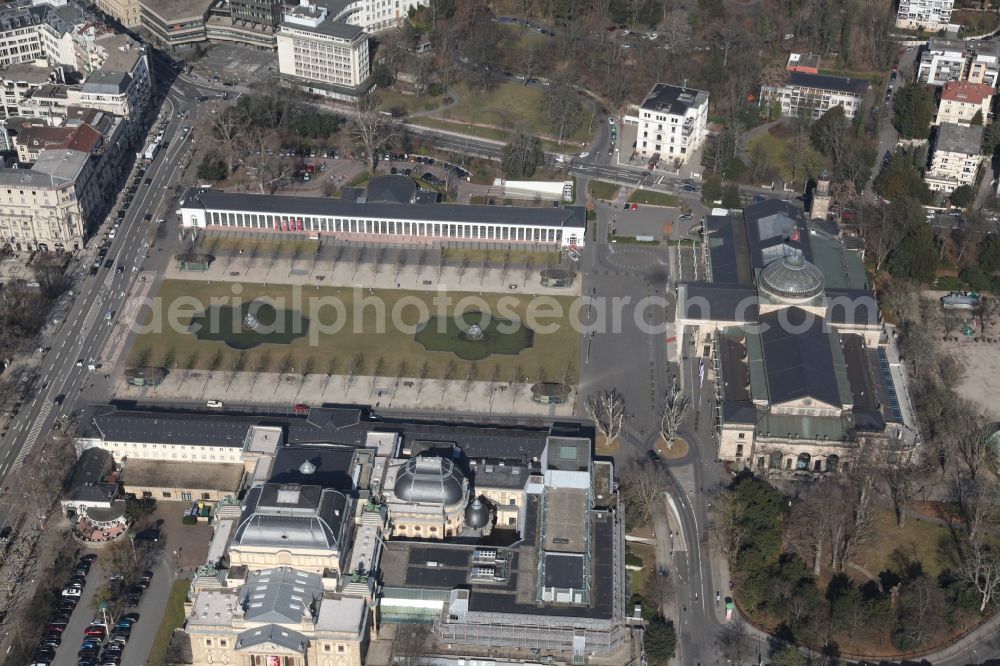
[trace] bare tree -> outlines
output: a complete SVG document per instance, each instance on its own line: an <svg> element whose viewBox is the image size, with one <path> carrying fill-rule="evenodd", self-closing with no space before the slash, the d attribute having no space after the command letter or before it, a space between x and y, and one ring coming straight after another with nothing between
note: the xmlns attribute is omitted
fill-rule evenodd
<svg viewBox="0 0 1000 666"><path fill-rule="evenodd" d="M374 393L378 380L384 369L384 358L380 355L374 361L369 368L368 374L370 387L369 397L371 397Z"/></svg>
<svg viewBox="0 0 1000 666"><path fill-rule="evenodd" d="M620 435L623 427L625 414L625 405L623 396L614 389L602 390L595 394L588 397L586 403L586 412L594 424L599 433L605 438L608 444L613 443Z"/></svg>
<svg viewBox="0 0 1000 666"><path fill-rule="evenodd" d="M468 366L463 385L465 393L465 399L467 400L472 387L478 375L478 363L472 361Z"/></svg>
<svg viewBox="0 0 1000 666"><path fill-rule="evenodd" d="M323 392L325 395L333 376L336 372L339 362L337 356L331 355L327 357L325 369L326 378Z"/></svg>
<svg viewBox="0 0 1000 666"><path fill-rule="evenodd" d="M249 120L244 114L232 109L227 110L214 114L211 119L211 132L217 141L224 156L227 177L235 170L237 163L237 156L241 151L241 144L245 139L247 131L250 125Z"/></svg>
<svg viewBox="0 0 1000 666"><path fill-rule="evenodd" d="M276 376L274 395L280 386L283 380L283 376L293 369L293 357L291 351L281 357L277 370L277 378Z"/></svg>
<svg viewBox="0 0 1000 666"><path fill-rule="evenodd" d="M442 374L442 390L441 397L443 398L448 386L448 384L454 377L457 368L455 362L452 360L448 360Z"/></svg>
<svg viewBox="0 0 1000 666"><path fill-rule="evenodd" d="M267 371L271 362L270 353L265 351L260 354L254 359L254 363L252 368L254 372L250 390L252 392L261 374Z"/></svg>
<svg viewBox="0 0 1000 666"><path fill-rule="evenodd" d="M620 475L626 502L631 504L637 508L644 522L650 519L658 507L663 507L663 494L668 488L669 481L666 469L662 464L649 464L638 459L632 459L622 470Z"/></svg>
<svg viewBox="0 0 1000 666"><path fill-rule="evenodd" d="M428 361L424 360L417 372L417 398L419 398L430 372L430 366Z"/></svg>
<svg viewBox="0 0 1000 666"><path fill-rule="evenodd" d="M660 421L660 434L664 441L664 445L668 450L672 449L680 427L689 409L690 401L686 395L681 391L676 376L671 381L665 399Z"/></svg>
<svg viewBox="0 0 1000 666"><path fill-rule="evenodd" d="M247 355L242 353L237 353L233 363L228 373L229 377L226 390L228 392L238 373L244 370L247 362Z"/></svg>
<svg viewBox="0 0 1000 666"><path fill-rule="evenodd" d="M305 384L309 375L314 372L316 362L313 356L309 355L304 361L300 375L299 388L298 392L296 394L296 401L298 400L298 396Z"/></svg>
<svg viewBox="0 0 1000 666"><path fill-rule="evenodd" d="M346 397L363 366L364 362L364 355L360 352L352 358L347 369L347 373L344 378L345 392L345 397Z"/></svg>
<svg viewBox="0 0 1000 666"><path fill-rule="evenodd" d="M392 140L394 133L388 114L382 111L379 98L372 94L367 94L359 98L349 122L349 131L352 141L364 148L370 170L374 172L382 149Z"/></svg>
<svg viewBox="0 0 1000 666"><path fill-rule="evenodd" d="M738 617L723 626L718 635L717 640L720 649L729 663L738 665L743 663L749 655L749 634L745 622Z"/></svg>
<svg viewBox="0 0 1000 666"><path fill-rule="evenodd" d="M393 280L399 283L399 277L402 271L407 266L408 256L405 249L400 249L397 255L395 265L395 274Z"/></svg>
<svg viewBox="0 0 1000 666"><path fill-rule="evenodd" d="M980 613L984 612L997 593L1000 588L1000 556L995 545L988 542L981 533L976 539L970 541L964 560L963 572L967 581L976 589L981 598Z"/></svg>

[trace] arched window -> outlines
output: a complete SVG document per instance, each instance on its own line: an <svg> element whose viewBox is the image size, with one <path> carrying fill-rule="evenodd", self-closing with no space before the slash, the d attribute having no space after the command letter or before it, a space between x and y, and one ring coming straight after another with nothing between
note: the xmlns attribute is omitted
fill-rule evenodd
<svg viewBox="0 0 1000 666"><path fill-rule="evenodd" d="M835 454L832 454L827 457L826 462L826 472L837 472L839 465L839 456Z"/></svg>
<svg viewBox="0 0 1000 666"><path fill-rule="evenodd" d="M771 451L769 458L769 469L780 469L782 460L782 453L779 451Z"/></svg>
<svg viewBox="0 0 1000 666"><path fill-rule="evenodd" d="M807 453L801 453L798 457L796 463L796 470L804 470L808 471L810 463L811 456Z"/></svg>

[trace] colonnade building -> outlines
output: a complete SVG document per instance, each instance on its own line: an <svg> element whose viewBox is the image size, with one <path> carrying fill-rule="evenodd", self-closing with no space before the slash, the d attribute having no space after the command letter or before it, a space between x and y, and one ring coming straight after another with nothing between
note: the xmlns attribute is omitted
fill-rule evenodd
<svg viewBox="0 0 1000 666"><path fill-rule="evenodd" d="M504 244L518 243L564 247L581 247L585 244L586 212L583 207L531 208L496 206L372 202L362 198L354 201L320 198L227 193L208 189L190 188L181 199L179 213L184 228L305 235L315 238L329 236L346 240L422 244L445 242L484 242Z"/></svg>

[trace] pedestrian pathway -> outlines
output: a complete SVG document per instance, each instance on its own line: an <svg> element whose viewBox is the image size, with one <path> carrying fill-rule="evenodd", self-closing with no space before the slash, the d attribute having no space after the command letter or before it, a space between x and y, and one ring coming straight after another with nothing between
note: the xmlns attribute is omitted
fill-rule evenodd
<svg viewBox="0 0 1000 666"><path fill-rule="evenodd" d="M314 406L325 404L363 404L387 409L447 411L452 413L511 414L552 418L573 416L575 397L571 396L566 404L555 406L536 403L531 398L530 385L501 382L429 379L340 375L310 374L304 378L298 374L236 372L219 370L214 372L176 370L169 372L162 385L154 387L136 387L129 384L119 375L113 392L116 399L132 400L153 399L166 402L203 404L209 400L220 400L230 409L267 405L304 403Z"/></svg>

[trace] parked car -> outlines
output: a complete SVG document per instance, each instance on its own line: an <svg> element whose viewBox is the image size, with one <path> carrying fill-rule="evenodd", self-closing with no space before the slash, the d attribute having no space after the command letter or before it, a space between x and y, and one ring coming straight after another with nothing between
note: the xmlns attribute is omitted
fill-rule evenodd
<svg viewBox="0 0 1000 666"><path fill-rule="evenodd" d="M294 413L299 414L308 414L310 410L309 405L299 403L294 406Z"/></svg>

